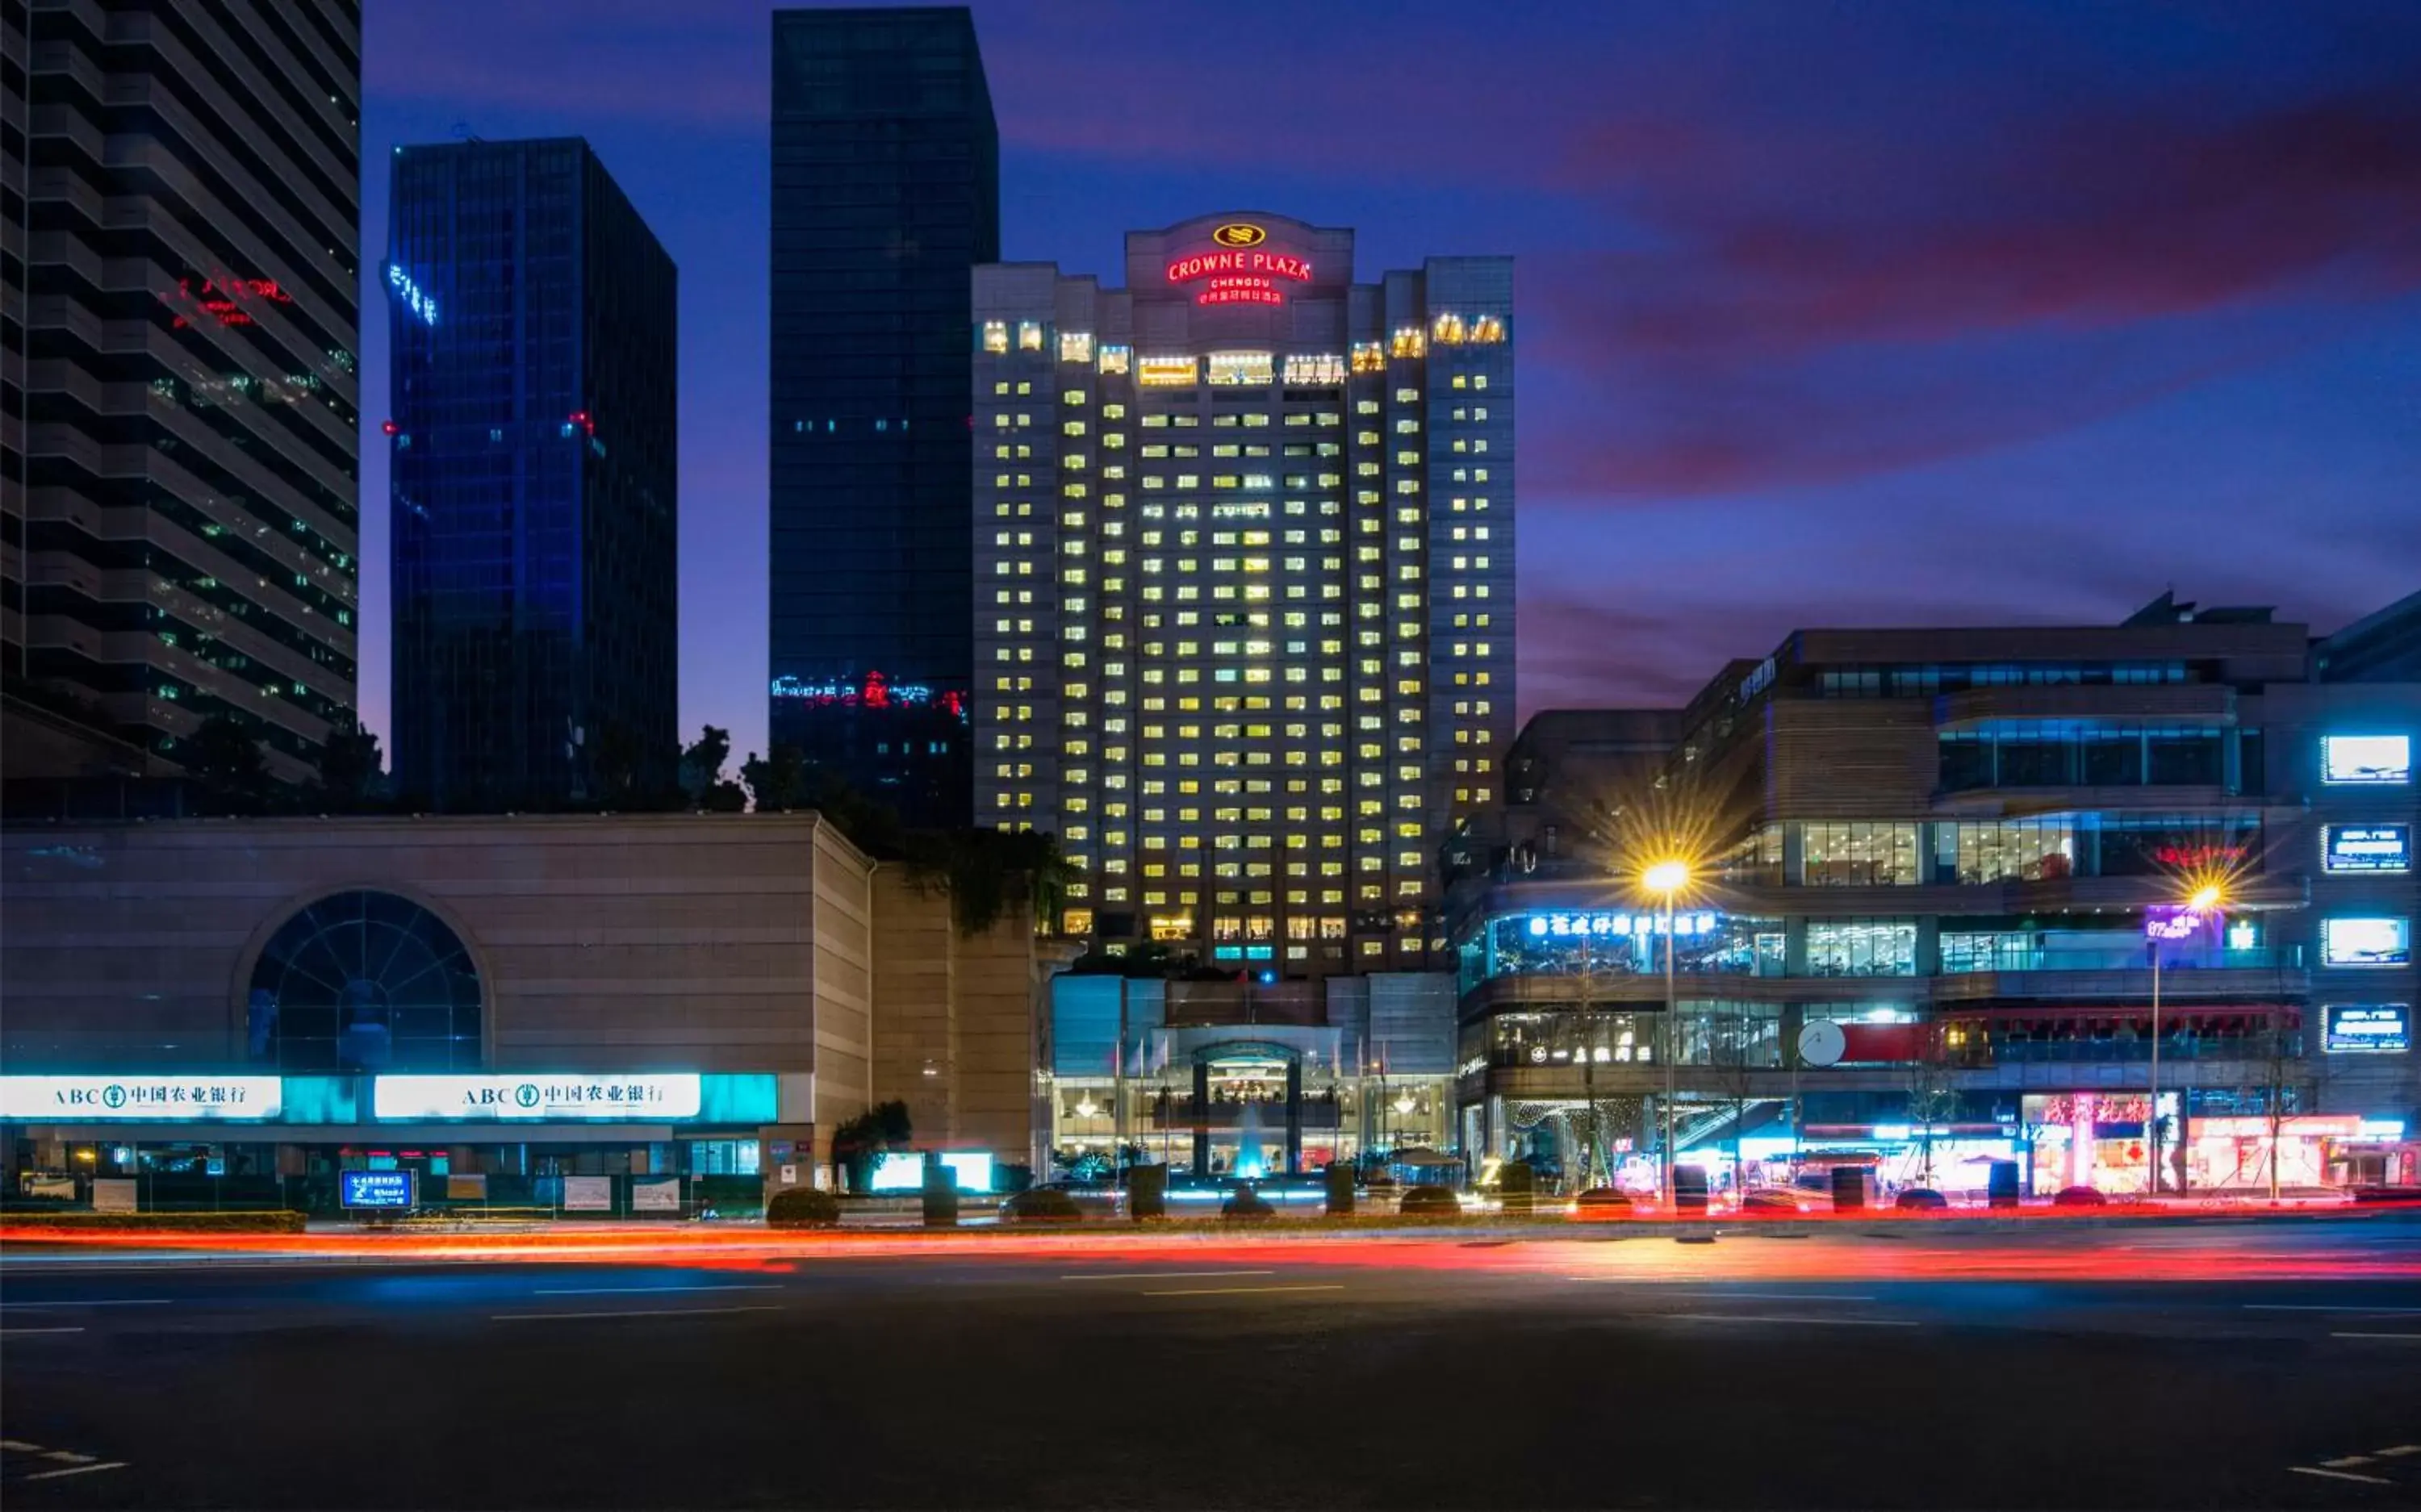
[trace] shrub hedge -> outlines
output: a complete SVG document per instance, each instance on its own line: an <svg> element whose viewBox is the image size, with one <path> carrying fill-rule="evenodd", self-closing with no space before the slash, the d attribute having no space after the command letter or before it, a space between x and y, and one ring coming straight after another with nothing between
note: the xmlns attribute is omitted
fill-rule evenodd
<svg viewBox="0 0 2421 1512"><path fill-rule="evenodd" d="M1420 1185L1405 1190L1399 1203L1398 1213L1406 1217L1455 1217L1460 1214L1460 1205L1453 1190L1445 1186Z"/></svg>
<svg viewBox="0 0 2421 1512"><path fill-rule="evenodd" d="M72 1233L110 1231L304 1233L306 1215L291 1211L102 1212L80 1211L12 1211L0 1216L0 1227L17 1231Z"/></svg>
<svg viewBox="0 0 2421 1512"><path fill-rule="evenodd" d="M766 1203L765 1221L770 1228L826 1228L838 1226L840 1220L840 1203L834 1194L817 1188L777 1191Z"/></svg>

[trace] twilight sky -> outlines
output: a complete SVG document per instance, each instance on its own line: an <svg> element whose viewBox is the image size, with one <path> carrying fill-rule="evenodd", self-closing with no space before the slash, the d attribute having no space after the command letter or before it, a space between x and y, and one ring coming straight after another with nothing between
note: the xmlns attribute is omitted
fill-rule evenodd
<svg viewBox="0 0 2421 1512"><path fill-rule="evenodd" d="M1986 4L1342 3L1264 7L979 0L974 7L1001 130L1004 255L1117 277L1122 233L1219 209L1259 209L1358 229L1358 276L1450 253L1512 253L1518 259L1522 708L1680 701L1736 656L1761 656L1793 627L2115 620L2167 586L2202 602L2269 602L2325 631L2421 586L2421 5L2382 3ZM681 726L729 725L740 754L763 747L770 23L764 0L370 0L366 32L362 704L370 727L387 733L386 349L382 256L391 146L454 136L586 135L680 267Z"/></svg>

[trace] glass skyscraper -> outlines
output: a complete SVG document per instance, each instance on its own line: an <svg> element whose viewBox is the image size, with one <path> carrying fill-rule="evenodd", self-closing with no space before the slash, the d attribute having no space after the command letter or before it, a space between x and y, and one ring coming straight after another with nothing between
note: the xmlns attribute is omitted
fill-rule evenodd
<svg viewBox="0 0 2421 1512"><path fill-rule="evenodd" d="M8 695L5 745L9 776L175 775L193 734L212 716L230 718L258 742L271 776L289 784L312 781L327 737L353 721L358 627L356 340L358 317L360 8L350 0L228 0L206 6L113 0L32 6L0 3L0 664Z"/></svg>
<svg viewBox="0 0 2421 1512"><path fill-rule="evenodd" d="M789 744L917 823L965 823L968 808L965 708L970 675L969 382L966 350L972 268L998 257L997 135L973 23L965 8L786 10L773 14L770 482L769 739Z"/></svg>
<svg viewBox="0 0 2421 1512"><path fill-rule="evenodd" d="M392 334L391 494L394 616L393 767L397 793L446 810L542 809L669 789L678 765L676 267L585 140L559 139L398 147L393 167L389 254L383 270Z"/></svg>
<svg viewBox="0 0 2421 1512"><path fill-rule="evenodd" d="M1440 948L1432 880L1438 842L1491 804L1515 708L1515 378L1511 258L1446 257L1355 283L1352 231L1241 211L1128 234L1123 290L1034 262L980 268L975 280L976 803L978 823L1057 834L1080 872L1063 927L1114 948L1149 941L1219 963L1307 974L1420 967Z"/></svg>

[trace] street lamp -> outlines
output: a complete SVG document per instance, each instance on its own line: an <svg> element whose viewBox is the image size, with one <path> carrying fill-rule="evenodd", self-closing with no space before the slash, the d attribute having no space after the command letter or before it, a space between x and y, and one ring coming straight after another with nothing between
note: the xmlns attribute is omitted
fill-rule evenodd
<svg viewBox="0 0 2421 1512"><path fill-rule="evenodd" d="M2198 886L2179 904L2153 909L2148 914L2145 927L2151 956L2151 1040L2146 1127L2148 1145L2148 1195L2157 1196L2163 1190L2161 1161L2160 1067L2162 989L2162 944L2167 941L2192 938L2221 912L2225 900L2224 890L2214 883ZM2182 1138L2185 1110L2181 1098L2180 1134ZM2271 1156L2274 1167L2274 1146Z"/></svg>
<svg viewBox="0 0 2421 1512"><path fill-rule="evenodd" d="M1675 1054L1678 1035L1675 1021L1678 1009L1675 984L1675 906L1677 895L1692 881L1691 864L1676 857L1648 865L1640 878L1647 890L1661 896L1663 919L1665 998L1663 1063L1664 1067L1663 1130L1662 1173L1663 1202L1668 1214L1675 1210L1674 1171L1677 1153L1674 1146L1676 1085Z"/></svg>

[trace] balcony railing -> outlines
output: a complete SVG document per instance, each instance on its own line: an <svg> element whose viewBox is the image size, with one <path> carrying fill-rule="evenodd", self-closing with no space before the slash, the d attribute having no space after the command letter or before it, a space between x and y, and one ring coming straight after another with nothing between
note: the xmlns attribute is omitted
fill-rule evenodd
<svg viewBox="0 0 2421 1512"><path fill-rule="evenodd" d="M2100 947L2048 948L2018 944L1943 951L1942 974L2060 971L2149 971L2152 962L2147 946L2138 944ZM2207 970L2260 970L2299 968L2303 963L2301 946L2163 950L2161 962L2163 974Z"/></svg>

